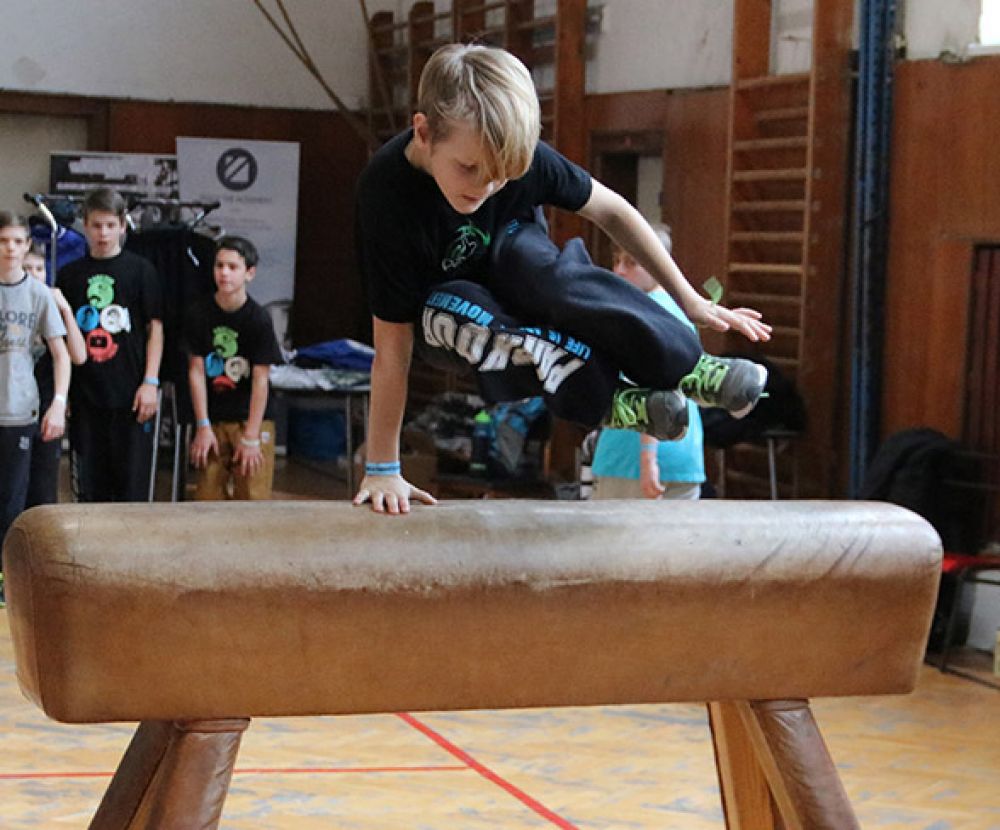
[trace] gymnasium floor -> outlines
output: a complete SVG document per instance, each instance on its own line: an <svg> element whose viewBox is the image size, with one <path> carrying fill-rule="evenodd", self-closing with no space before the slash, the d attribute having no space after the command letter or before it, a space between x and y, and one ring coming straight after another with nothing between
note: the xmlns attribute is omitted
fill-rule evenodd
<svg viewBox="0 0 1000 830"><path fill-rule="evenodd" d="M424 713L342 718L261 719L253 722L245 737L221 825L228 830L456 830L558 828L625 830L698 830L723 827L704 706L674 705L496 712ZM911 696L814 701L816 715L863 827L900 830L1000 830L1000 692L924 667L917 692ZM5 750L0 758L0 829L85 828L132 733L134 725L67 726L51 722L21 696L16 683L6 612L0 612L0 730ZM275 480L283 497L330 496L322 479L286 471Z"/></svg>
<svg viewBox="0 0 1000 830"><path fill-rule="evenodd" d="M261 719L253 722L244 740L222 824L231 830L457 830L553 828L606 828L610 830L704 830L723 827L704 709L697 704L494 712L430 713L338 718ZM925 667L917 693L907 697L815 701L814 709L863 827L891 830L1000 830L1000 693ZM6 613L0 611L0 731L5 749L0 759L0 826L6 830L86 827L133 730L132 725L67 726L49 721L17 691Z"/></svg>

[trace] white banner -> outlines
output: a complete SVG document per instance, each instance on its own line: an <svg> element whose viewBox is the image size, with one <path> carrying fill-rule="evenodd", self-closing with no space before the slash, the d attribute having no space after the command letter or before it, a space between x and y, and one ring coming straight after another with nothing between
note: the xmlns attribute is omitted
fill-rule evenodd
<svg viewBox="0 0 1000 830"><path fill-rule="evenodd" d="M249 292L261 305L278 301L292 302L294 285L300 147L297 142L278 142L235 139L180 138L176 141L181 200L189 201L220 201L220 207L210 215L209 222L222 226L226 233L246 237L254 243L260 254L256 278L249 284Z"/></svg>

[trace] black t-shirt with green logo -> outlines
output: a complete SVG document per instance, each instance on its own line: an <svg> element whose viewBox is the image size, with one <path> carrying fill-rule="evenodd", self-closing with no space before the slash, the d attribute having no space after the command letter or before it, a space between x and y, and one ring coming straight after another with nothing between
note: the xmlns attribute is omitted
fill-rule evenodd
<svg viewBox="0 0 1000 830"><path fill-rule="evenodd" d="M118 255L105 259L95 259L88 255L59 269L57 282L73 311L86 344L87 363L73 369L71 387L71 400L100 407L117 408L131 407L137 389L144 379L149 322L162 319L162 285L154 266L147 260L129 251L122 251Z"/></svg>
<svg viewBox="0 0 1000 830"><path fill-rule="evenodd" d="M419 316L420 305L431 287L447 280L464 279L485 283L489 249L494 239L511 220L534 221L537 207L551 205L576 212L589 200L593 184L589 174L544 143L538 143L530 169L522 178L509 182L471 215L458 214L448 203L430 175L410 164L403 153L413 134L412 129L397 135L377 151L360 178L356 228L359 257L367 288L369 306L374 316L390 322L414 322Z"/></svg>
<svg viewBox="0 0 1000 830"><path fill-rule="evenodd" d="M280 364L284 362L276 340L270 315L250 297L237 311L228 312L219 307L212 294L200 298L186 313L184 327L184 348L188 354L204 358L209 419L214 422L244 422L249 414L252 386L252 370L254 366ZM271 417L267 410L264 417Z"/></svg>

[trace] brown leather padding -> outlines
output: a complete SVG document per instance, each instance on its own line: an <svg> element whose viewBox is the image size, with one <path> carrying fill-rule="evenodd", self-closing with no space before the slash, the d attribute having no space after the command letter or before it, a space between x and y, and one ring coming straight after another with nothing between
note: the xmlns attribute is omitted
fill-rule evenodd
<svg viewBox="0 0 1000 830"><path fill-rule="evenodd" d="M886 504L839 502L590 503L499 501L451 503L394 518L332 502L65 505L31 509L18 520L3 547L10 621L21 689L49 715L65 722L160 720L624 703L780 699L912 691L924 649L939 578L941 551L936 533L918 516Z"/></svg>

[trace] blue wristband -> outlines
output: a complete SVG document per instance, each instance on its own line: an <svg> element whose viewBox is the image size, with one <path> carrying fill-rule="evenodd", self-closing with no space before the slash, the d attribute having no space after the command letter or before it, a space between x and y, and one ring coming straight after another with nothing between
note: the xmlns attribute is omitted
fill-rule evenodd
<svg viewBox="0 0 1000 830"><path fill-rule="evenodd" d="M160 383L159 379L155 377L147 377L149 376L143 378L143 384L147 384L155 387L159 387Z"/></svg>
<svg viewBox="0 0 1000 830"><path fill-rule="evenodd" d="M366 463L365 468L366 475L375 476L382 476L399 475L401 471L401 465L399 461L393 462L372 462Z"/></svg>
<svg viewBox="0 0 1000 830"><path fill-rule="evenodd" d="M196 425L198 428L207 427L211 427L211 422L209 418L203 418L196 421Z"/></svg>

